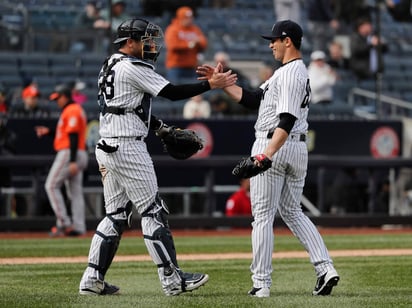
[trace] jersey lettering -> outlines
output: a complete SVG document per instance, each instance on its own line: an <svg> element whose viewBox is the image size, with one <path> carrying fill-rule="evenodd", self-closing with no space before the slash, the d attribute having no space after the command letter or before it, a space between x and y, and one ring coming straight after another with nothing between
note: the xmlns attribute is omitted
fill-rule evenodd
<svg viewBox="0 0 412 308"><path fill-rule="evenodd" d="M311 90L309 82L309 79L307 79L306 86L306 93L304 98L301 104L301 108L306 108L309 104L311 96Z"/></svg>
<svg viewBox="0 0 412 308"><path fill-rule="evenodd" d="M115 72L116 71L112 70L111 71L107 73L106 78L104 78L104 75L99 78L99 88L102 93L98 93L100 94L104 94L104 97L107 99L112 99L114 96L114 78Z"/></svg>
<svg viewBox="0 0 412 308"><path fill-rule="evenodd" d="M269 85L267 84L264 89L263 92L261 100L263 101L265 96L265 94L269 89Z"/></svg>

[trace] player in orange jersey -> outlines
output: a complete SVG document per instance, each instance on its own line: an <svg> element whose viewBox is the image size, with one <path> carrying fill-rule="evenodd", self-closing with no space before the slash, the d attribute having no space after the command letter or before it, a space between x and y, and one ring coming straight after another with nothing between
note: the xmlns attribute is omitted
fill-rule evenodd
<svg viewBox="0 0 412 308"><path fill-rule="evenodd" d="M54 149L57 153L46 180L45 187L50 203L56 216L56 226L51 229L50 236L57 236L64 235L69 236L77 236L86 232L85 217L85 204L82 187L83 177L83 172L87 166L88 160L88 156L86 150L86 139L87 119L83 108L78 104L74 103L71 94L71 89L65 85L57 86L55 92L50 95L50 100L55 101L62 110L55 132L54 143ZM71 202L71 208L72 218L68 215L61 189L64 183L66 187L67 194ZM36 132L39 137L52 133L50 128L43 126L36 126Z"/></svg>

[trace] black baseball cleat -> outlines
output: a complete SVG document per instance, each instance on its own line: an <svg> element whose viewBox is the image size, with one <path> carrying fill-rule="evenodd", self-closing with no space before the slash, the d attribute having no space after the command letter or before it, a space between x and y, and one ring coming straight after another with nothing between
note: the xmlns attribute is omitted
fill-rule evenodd
<svg viewBox="0 0 412 308"><path fill-rule="evenodd" d="M106 282L103 282L103 287L102 289L98 282L94 287L90 288L84 288L79 290L79 294L84 295L116 295L120 293L120 288L114 285L112 285Z"/></svg>
<svg viewBox="0 0 412 308"><path fill-rule="evenodd" d="M337 285L340 278L336 270L331 270L326 273L317 279L317 282L315 288L312 293L314 295L320 295L324 296L326 295L330 295L333 288L333 287Z"/></svg>
<svg viewBox="0 0 412 308"><path fill-rule="evenodd" d="M195 273L188 273L178 270L179 274L182 279L182 288L183 292L192 291L202 286L208 281L209 277L207 274Z"/></svg>

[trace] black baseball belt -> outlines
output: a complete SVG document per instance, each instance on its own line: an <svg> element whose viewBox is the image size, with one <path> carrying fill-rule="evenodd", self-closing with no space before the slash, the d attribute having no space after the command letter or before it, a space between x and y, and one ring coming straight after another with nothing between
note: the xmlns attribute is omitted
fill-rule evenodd
<svg viewBox="0 0 412 308"><path fill-rule="evenodd" d="M304 134L289 134L289 138L292 140L305 142L306 140L306 135ZM270 130L267 134L267 138L270 139L271 139L274 133L274 130Z"/></svg>

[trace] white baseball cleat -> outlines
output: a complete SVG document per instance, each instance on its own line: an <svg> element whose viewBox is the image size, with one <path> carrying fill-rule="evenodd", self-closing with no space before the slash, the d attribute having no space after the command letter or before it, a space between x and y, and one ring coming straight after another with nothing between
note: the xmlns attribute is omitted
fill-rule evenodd
<svg viewBox="0 0 412 308"><path fill-rule="evenodd" d="M312 293L314 295L330 295L333 288L333 287L337 285L340 278L337 272L333 269L318 278L317 281L315 288Z"/></svg>
<svg viewBox="0 0 412 308"><path fill-rule="evenodd" d="M208 281L209 277L207 274L193 273L188 273L182 272L180 271L179 273L183 281L184 285L183 292L192 291L204 285Z"/></svg>
<svg viewBox="0 0 412 308"><path fill-rule="evenodd" d="M270 289L267 287L257 288L253 287L248 293L250 296L257 297L269 297L270 295Z"/></svg>
<svg viewBox="0 0 412 308"><path fill-rule="evenodd" d="M120 288L114 285L104 282L97 282L91 287L87 288L83 288L79 290L79 294L84 295L116 295L120 293Z"/></svg>

